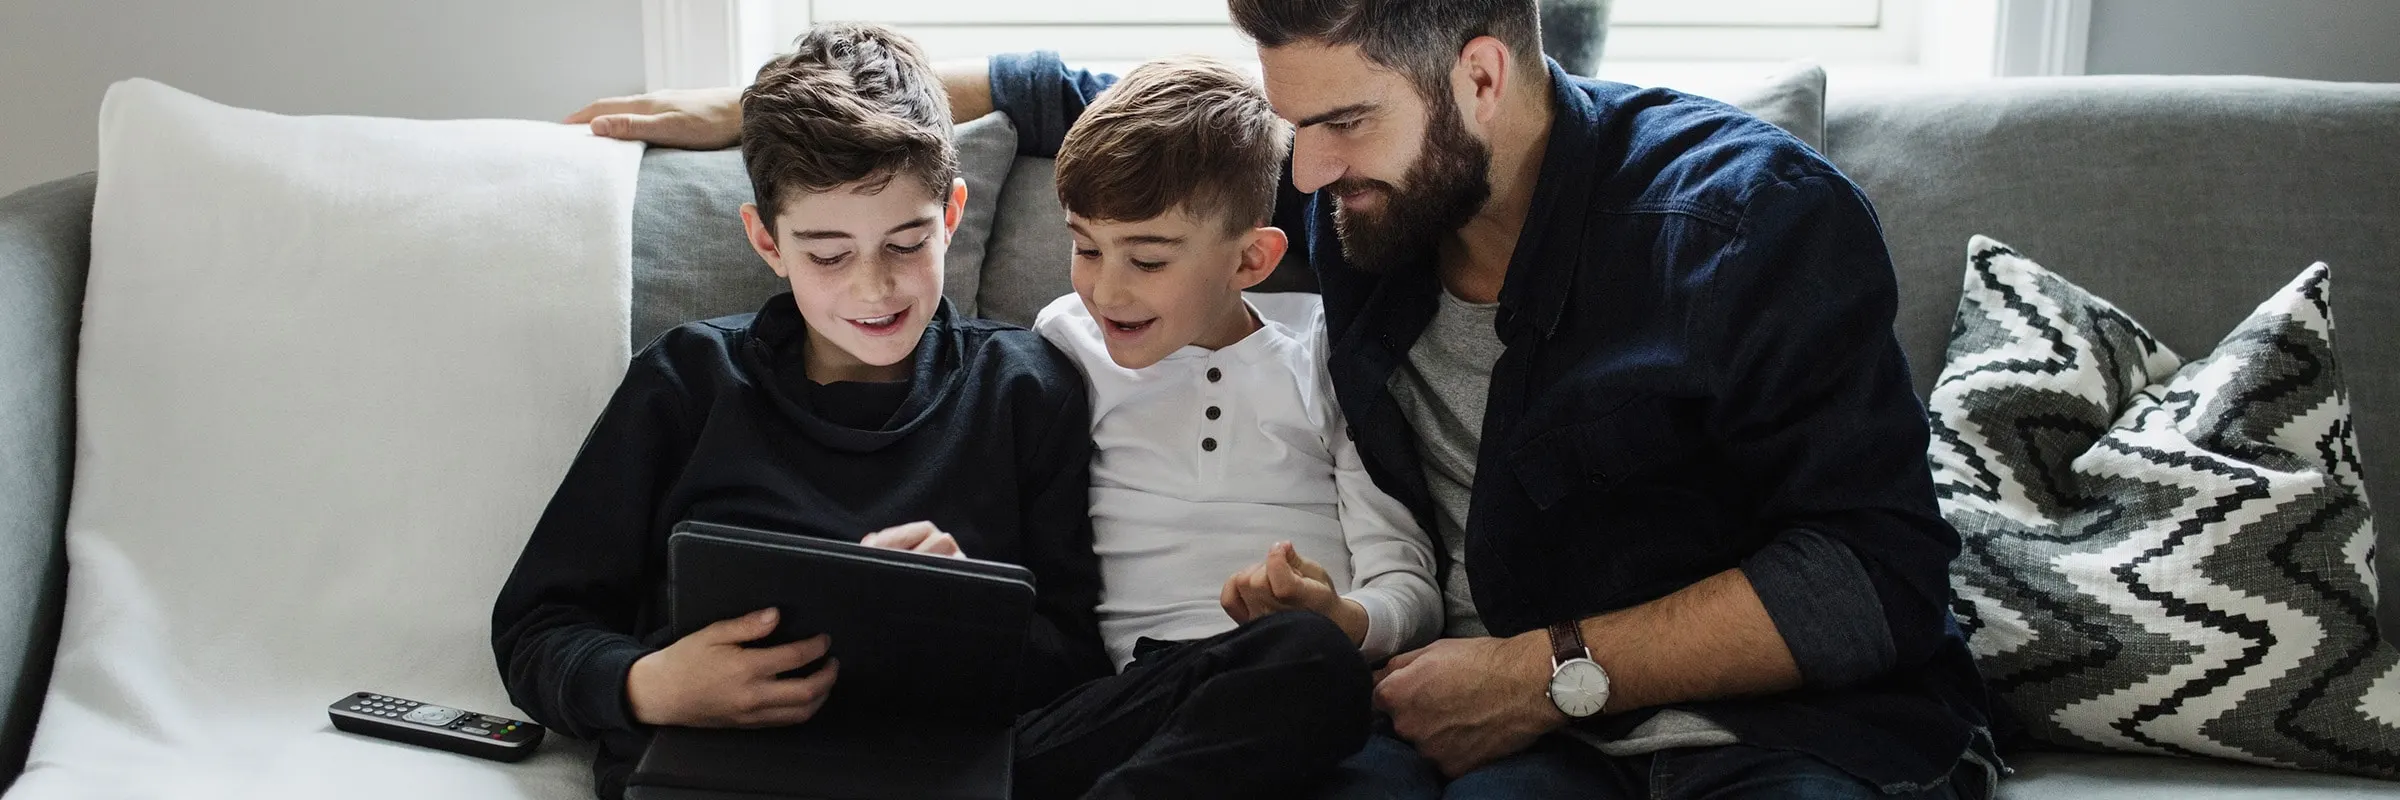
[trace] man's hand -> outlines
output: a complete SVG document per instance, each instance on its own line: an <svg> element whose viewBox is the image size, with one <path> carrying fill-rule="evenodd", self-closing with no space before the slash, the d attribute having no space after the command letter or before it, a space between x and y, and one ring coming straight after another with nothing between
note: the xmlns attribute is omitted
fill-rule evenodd
<svg viewBox="0 0 2400 800"><path fill-rule="evenodd" d="M933 523L920 521L890 528L867 535L861 542L867 546L924 553L952 557L965 557L954 537L940 530Z"/></svg>
<svg viewBox="0 0 2400 800"><path fill-rule="evenodd" d="M564 119L565 124L588 124L594 134L612 138L647 142L659 146L699 150L719 149L734 146L739 140L741 116L740 90L733 88L690 90L666 90L638 95L600 99Z"/></svg>
<svg viewBox="0 0 2400 800"><path fill-rule="evenodd" d="M714 623L636 661L628 674L625 691L635 718L644 724L723 728L759 728L801 724L821 710L838 676L839 661L831 659L817 672L804 678L778 679L778 675L816 661L830 650L830 638L822 636L767 648L747 648L742 645L773 633L779 615L771 608Z"/></svg>
<svg viewBox="0 0 2400 800"><path fill-rule="evenodd" d="M1221 589L1220 604L1237 625L1277 612L1298 610L1317 613L1335 622L1355 645L1363 642L1367 628L1366 610L1358 602L1341 597L1326 570L1320 565L1299 555L1288 541L1274 544L1263 561L1231 576Z"/></svg>
<svg viewBox="0 0 2400 800"><path fill-rule="evenodd" d="M1424 648L1396 656L1376 675L1375 705L1390 714L1396 733L1437 765L1445 775L1454 778L1530 746L1543 735L1564 726L1566 719L1547 698L1550 661L1544 631L1535 631L1518 637L1442 639Z"/></svg>

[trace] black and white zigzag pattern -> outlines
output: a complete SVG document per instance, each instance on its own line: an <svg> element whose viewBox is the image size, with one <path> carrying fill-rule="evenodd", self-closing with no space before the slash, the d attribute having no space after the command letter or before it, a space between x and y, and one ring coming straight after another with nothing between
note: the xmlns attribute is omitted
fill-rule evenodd
<svg viewBox="0 0 2400 800"><path fill-rule="evenodd" d="M1945 513L1966 544L1953 572L1959 618L1995 696L2037 739L2070 747L2237 759L2278 766L2400 778L2400 653L2377 635L2372 527L2345 392L2334 356L2328 268L2318 263L2267 301L2206 357L2186 365L2124 313L1990 239L1976 237L1945 367L1929 402L1935 437L1929 456Z"/></svg>

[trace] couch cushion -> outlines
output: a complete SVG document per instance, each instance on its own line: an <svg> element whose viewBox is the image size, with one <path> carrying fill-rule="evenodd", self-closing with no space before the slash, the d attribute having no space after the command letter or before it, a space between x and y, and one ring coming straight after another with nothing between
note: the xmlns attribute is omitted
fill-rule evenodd
<svg viewBox="0 0 2400 800"><path fill-rule="evenodd" d="M1999 705L2032 737L2064 747L2237 759L2275 766L2400 779L2400 653L2377 637L2369 554L2374 544L2338 361L2332 351L2334 285L2324 264L2310 266L2205 356L2187 364L2117 309L1997 242L1976 238L1945 368L1930 398L1934 439L1929 455L1944 516L1959 530L1965 549L1953 568L1960 624Z"/></svg>
<svg viewBox="0 0 2400 800"><path fill-rule="evenodd" d="M63 565L61 533L65 519L74 440L72 431L73 363L81 310L95 176L89 173L33 187L0 199L0 609L12 609L0 617L0 787L19 769L33 727L54 652Z"/></svg>
<svg viewBox="0 0 2400 800"><path fill-rule="evenodd" d="M2007 761L2016 773L2000 782L1999 799L2004 800L2389 800L2400 797L2400 783L2357 777L2297 772L2218 761L2141 756L2040 752L2012 753Z"/></svg>
<svg viewBox="0 0 2400 800"><path fill-rule="evenodd" d="M1986 232L2055 263L2079 265L2076 282L2125 309L2174 350L2203 353L2303 264L2329 262L2344 288L2339 352L2351 394L2368 495L2382 509L2400 508L2400 348L2400 249L2400 160L2391 143L2400 125L2400 85L2327 83L2242 77L2138 77L2108 76L1882 88L1830 98L1827 151L1835 164L1865 188L1883 223L1903 297L1897 326L1923 394L1937 375L1958 297L1959 266L1968 237ZM2385 525L2381 535L2382 624L2388 638L2400 630L2400 525Z"/></svg>
<svg viewBox="0 0 2400 800"><path fill-rule="evenodd" d="M756 311L765 298L790 290L752 251L739 216L740 207L754 198L738 149L695 151L654 148L645 153L635 208L633 258L633 318L629 339L637 351L659 334L683 322ZM945 257L945 292L959 313L973 315L1002 184L1015 157L1018 138L1006 115L995 113L955 128L961 171L970 191L967 212Z"/></svg>
<svg viewBox="0 0 2400 800"><path fill-rule="evenodd" d="M625 366L630 220L641 148L544 122L495 120L429 122L355 117L287 117L220 106L145 80L116 84L102 103L90 265L77 365L75 482L65 538L70 571L63 633L28 767L11 797L589 797L588 747L560 741L511 768L335 732L326 706L356 690L378 691L491 713L512 714L489 653L491 603L534 521Z"/></svg>
<svg viewBox="0 0 2400 800"><path fill-rule="evenodd" d="M983 316L1026 326L1043 307L1071 289L1068 272L1072 238L1063 224L1064 212L1056 196L1054 166L1050 158L1020 158L1002 192L1002 209L994 231L979 301ZM1732 104L1782 128L1815 147L1822 139L1825 77L1821 67L1797 62L1761 81L1708 91L1708 95ZM1259 286L1259 291L1314 291L1313 277L1294 273L1305 266L1297 243L1275 274ZM1286 185L1281 203L1300 197Z"/></svg>

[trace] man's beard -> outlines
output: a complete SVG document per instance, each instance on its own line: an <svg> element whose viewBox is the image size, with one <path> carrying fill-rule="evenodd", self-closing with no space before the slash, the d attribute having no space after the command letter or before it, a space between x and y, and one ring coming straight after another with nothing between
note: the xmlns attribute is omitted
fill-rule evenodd
<svg viewBox="0 0 2400 800"><path fill-rule="evenodd" d="M1418 157L1403 177L1401 186L1363 178L1346 178L1325 187L1336 196L1335 227L1347 262L1353 267L1380 273L1411 259L1430 258L1438 249L1442 237L1456 231L1482 210L1490 195L1490 147L1467 131L1457 106L1445 96L1428 103L1432 111ZM1381 209L1369 213L1344 208L1338 199L1341 194L1361 190L1381 194Z"/></svg>

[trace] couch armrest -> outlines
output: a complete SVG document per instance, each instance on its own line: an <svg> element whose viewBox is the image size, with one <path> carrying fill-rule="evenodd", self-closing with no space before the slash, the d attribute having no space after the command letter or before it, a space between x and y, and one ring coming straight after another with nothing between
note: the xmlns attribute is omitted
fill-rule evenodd
<svg viewBox="0 0 2400 800"><path fill-rule="evenodd" d="M0 789L9 785L22 770L50 673L63 608L64 570L63 535L72 476L74 371L89 250L89 236L96 177L89 173L33 187L0 199Z"/></svg>

